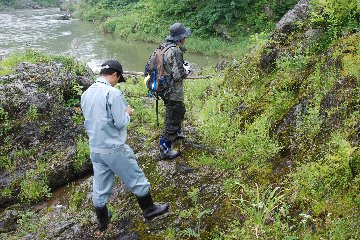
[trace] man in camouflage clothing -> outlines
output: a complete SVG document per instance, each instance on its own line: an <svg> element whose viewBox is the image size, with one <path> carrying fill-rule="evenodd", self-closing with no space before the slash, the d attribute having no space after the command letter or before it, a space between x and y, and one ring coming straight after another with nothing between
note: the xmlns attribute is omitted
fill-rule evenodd
<svg viewBox="0 0 360 240"><path fill-rule="evenodd" d="M173 159L181 154L177 151L173 150L172 145L174 141L184 138L181 127L185 113L184 96L183 81L187 75L184 65L183 55L186 50L184 45L185 43L185 39L190 36L191 30L180 23L175 23L169 27L170 34L166 39L166 46L171 45L171 46L164 54L164 74L170 81L170 91L166 93L163 97L164 102L166 107L166 111L164 123L165 127L160 138L160 150L161 158L168 158Z"/></svg>

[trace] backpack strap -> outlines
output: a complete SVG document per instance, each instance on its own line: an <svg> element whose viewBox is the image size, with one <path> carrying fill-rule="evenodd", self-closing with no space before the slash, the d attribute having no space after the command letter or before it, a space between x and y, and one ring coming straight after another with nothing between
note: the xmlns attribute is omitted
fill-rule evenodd
<svg viewBox="0 0 360 240"><path fill-rule="evenodd" d="M155 94L156 100L156 124L158 128L159 126L159 116L158 118L159 113L158 106L159 96L156 92Z"/></svg>
<svg viewBox="0 0 360 240"><path fill-rule="evenodd" d="M170 44L168 45L164 48L162 49L160 53L157 57L157 61L158 67L157 66L158 72L158 76L162 76L163 74L164 69L163 62L165 52L171 47L174 47L172 46L174 45Z"/></svg>

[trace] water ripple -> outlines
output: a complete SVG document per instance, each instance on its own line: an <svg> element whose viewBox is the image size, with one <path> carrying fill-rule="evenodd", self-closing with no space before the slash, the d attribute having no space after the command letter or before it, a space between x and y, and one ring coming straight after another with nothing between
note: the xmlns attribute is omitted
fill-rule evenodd
<svg viewBox="0 0 360 240"><path fill-rule="evenodd" d="M0 12L0 59L14 52L30 49L38 50L48 54L61 54L74 57L87 63L92 69L96 70L104 59L118 59L124 66L124 70L143 71L145 63L157 44L152 44L141 42L130 42L115 38L113 35L105 34L101 34L96 28L96 24L73 19L69 20L58 20L59 17L65 14L58 9L52 8L53 9L21 10L15 10L4 12ZM201 66L208 65L210 61L215 64L219 59L215 57L211 58L199 55L191 54L187 53L188 60Z"/></svg>

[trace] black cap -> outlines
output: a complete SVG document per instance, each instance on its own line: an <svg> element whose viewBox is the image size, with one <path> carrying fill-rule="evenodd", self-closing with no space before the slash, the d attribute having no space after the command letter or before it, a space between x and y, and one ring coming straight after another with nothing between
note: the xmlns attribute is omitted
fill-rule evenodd
<svg viewBox="0 0 360 240"><path fill-rule="evenodd" d="M101 69L113 69L117 71L120 75L119 82L126 82L122 74L123 72L122 65L116 60L108 60L102 64L101 65Z"/></svg>

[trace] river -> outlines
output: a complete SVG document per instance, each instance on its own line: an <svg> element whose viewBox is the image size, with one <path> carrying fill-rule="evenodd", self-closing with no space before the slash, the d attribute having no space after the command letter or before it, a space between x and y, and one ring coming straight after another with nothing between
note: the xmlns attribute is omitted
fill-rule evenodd
<svg viewBox="0 0 360 240"><path fill-rule="evenodd" d="M87 63L93 70L97 70L100 64L106 59L117 59L124 65L124 70L135 71L143 71L145 63L157 44L122 40L117 38L111 34L104 34L97 30L97 25L94 23L73 19L67 20L58 20L57 18L64 14L59 9L51 8L52 9L22 10L13 10L0 12L0 59L5 57L9 54L27 49L34 49L49 54L54 54L69 55ZM185 60L202 67L213 66L220 61L220 57L206 56L198 54L186 53L184 56Z"/></svg>

